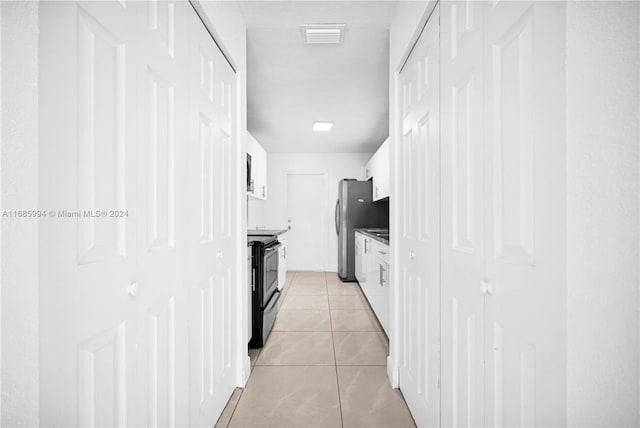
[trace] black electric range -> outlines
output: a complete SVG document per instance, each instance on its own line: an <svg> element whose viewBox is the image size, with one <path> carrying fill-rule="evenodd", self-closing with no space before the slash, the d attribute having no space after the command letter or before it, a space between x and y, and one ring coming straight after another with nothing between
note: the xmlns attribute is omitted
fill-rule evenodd
<svg viewBox="0 0 640 428"><path fill-rule="evenodd" d="M248 346L252 348L259 348L263 346L275 322L277 311L277 304L281 294L278 288L278 264L279 260L278 251L281 245L275 235L248 235L248 240L251 244L252 258L252 336Z"/></svg>

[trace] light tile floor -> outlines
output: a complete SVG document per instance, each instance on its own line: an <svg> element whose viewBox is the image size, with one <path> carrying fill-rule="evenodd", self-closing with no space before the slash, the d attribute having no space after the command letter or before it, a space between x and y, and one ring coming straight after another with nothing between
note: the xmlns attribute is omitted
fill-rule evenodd
<svg viewBox="0 0 640 428"><path fill-rule="evenodd" d="M386 371L386 359L388 352L388 342L357 283L343 283L335 273L313 272L288 272L277 320L264 348L249 351L253 370L245 389L236 389L215 426L245 428L258 427L281 428L324 427L376 427L393 428L416 427L400 391L391 388Z"/></svg>

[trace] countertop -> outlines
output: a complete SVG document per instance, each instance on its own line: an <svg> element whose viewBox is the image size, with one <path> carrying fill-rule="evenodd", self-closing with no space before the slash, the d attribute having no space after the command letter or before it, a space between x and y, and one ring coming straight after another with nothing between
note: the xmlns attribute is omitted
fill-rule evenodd
<svg viewBox="0 0 640 428"><path fill-rule="evenodd" d="M373 239L374 239L386 245L390 245L389 234L389 229L363 228L357 228L353 231L362 233Z"/></svg>
<svg viewBox="0 0 640 428"><path fill-rule="evenodd" d="M277 236L285 233L288 231L285 229L251 229L247 230L247 235L250 236Z"/></svg>
<svg viewBox="0 0 640 428"><path fill-rule="evenodd" d="M266 244L272 241L274 241L273 236L275 235L266 235L262 236L258 235L248 235L247 238L248 245L250 245L255 242L261 242L264 244Z"/></svg>

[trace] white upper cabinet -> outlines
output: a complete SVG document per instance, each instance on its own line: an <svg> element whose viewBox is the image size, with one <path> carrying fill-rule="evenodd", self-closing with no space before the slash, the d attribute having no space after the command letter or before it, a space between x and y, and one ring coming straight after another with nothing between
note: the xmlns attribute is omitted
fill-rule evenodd
<svg viewBox="0 0 640 428"><path fill-rule="evenodd" d="M248 195L260 199L267 200L267 155L266 151L254 137L247 131L247 151L251 156L252 161L251 168L251 176L253 183L253 189L247 191Z"/></svg>
<svg viewBox="0 0 640 428"><path fill-rule="evenodd" d="M389 197L390 181L390 143L388 137L365 166L365 176L368 181L371 177L373 180L373 200L376 201Z"/></svg>

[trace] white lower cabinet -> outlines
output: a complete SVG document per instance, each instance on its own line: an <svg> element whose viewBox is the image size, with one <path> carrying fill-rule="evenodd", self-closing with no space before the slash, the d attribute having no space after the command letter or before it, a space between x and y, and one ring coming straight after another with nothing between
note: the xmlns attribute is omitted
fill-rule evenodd
<svg viewBox="0 0 640 428"><path fill-rule="evenodd" d="M367 287L365 291L366 296L385 332L389 335L390 298L389 277L389 246L378 241L372 240L371 250L368 257L368 278Z"/></svg>
<svg viewBox="0 0 640 428"><path fill-rule="evenodd" d="M278 251L279 251L278 278L278 289L282 290L286 281L287 265L287 257L286 234L281 234L283 235L279 235L278 239L281 244L281 246Z"/></svg>
<svg viewBox="0 0 640 428"><path fill-rule="evenodd" d="M366 276L365 253L364 254L365 246L365 235L359 232L356 232L355 237L355 258L356 262L355 269L355 275L358 282L362 285L366 280Z"/></svg>
<svg viewBox="0 0 640 428"><path fill-rule="evenodd" d="M362 233L357 232L355 237L356 241L355 245L356 251L356 277L368 301L381 324L385 332L389 335L390 302L389 275L389 246L373 239Z"/></svg>

